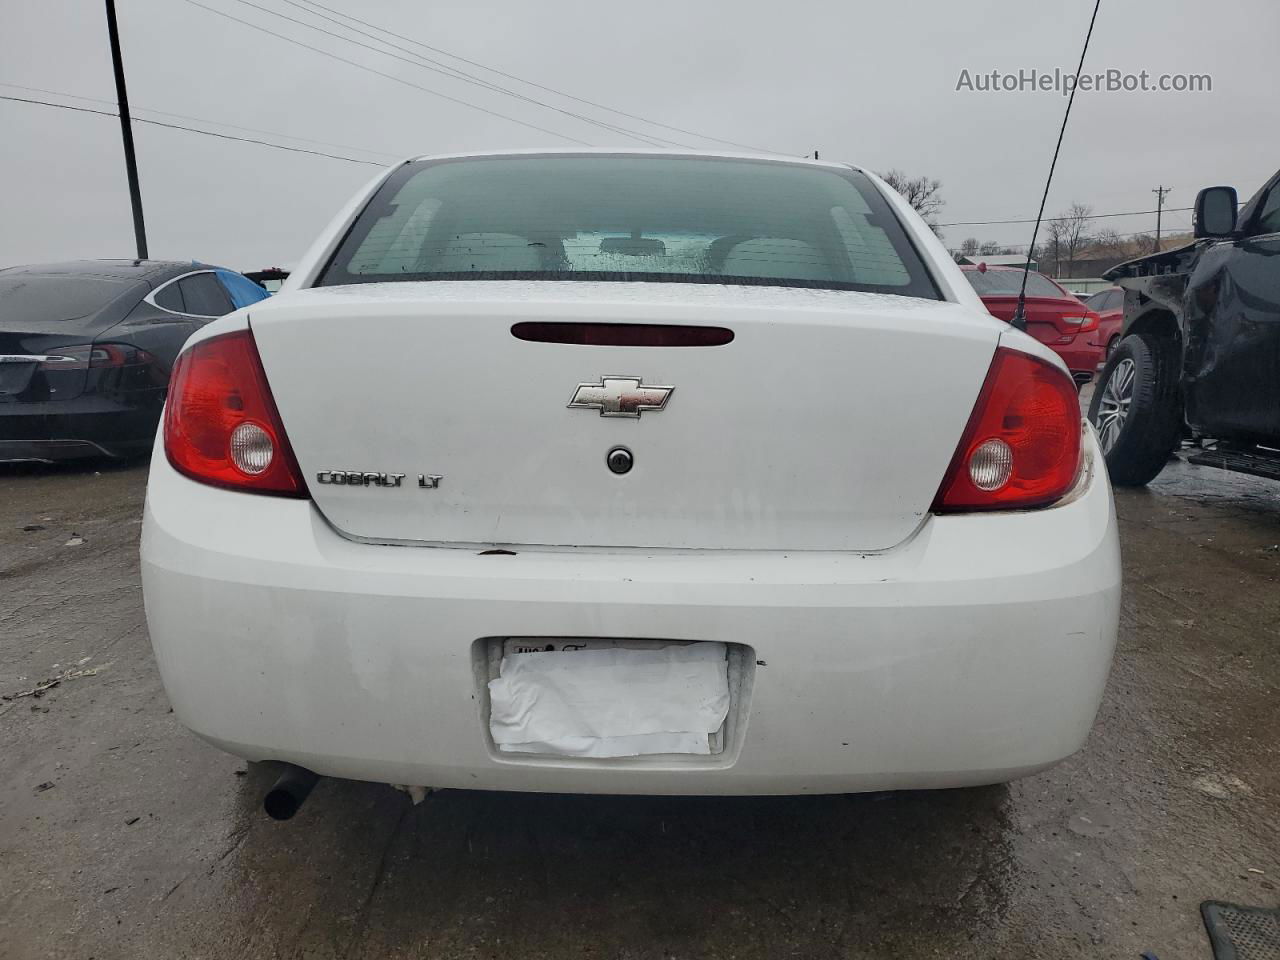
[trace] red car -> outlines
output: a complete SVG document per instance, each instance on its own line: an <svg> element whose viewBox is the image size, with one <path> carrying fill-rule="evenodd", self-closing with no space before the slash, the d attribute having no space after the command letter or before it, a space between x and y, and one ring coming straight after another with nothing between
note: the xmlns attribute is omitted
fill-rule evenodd
<svg viewBox="0 0 1280 960"><path fill-rule="evenodd" d="M1087 307L1098 314L1100 318L1100 324L1094 339L1096 344L1104 350L1104 359L1108 359L1119 342L1123 319L1124 290L1117 285L1094 294L1085 301Z"/></svg>
<svg viewBox="0 0 1280 960"><path fill-rule="evenodd" d="M1025 307L1028 333L1055 351L1064 361L1078 385L1082 386L1092 380L1105 352L1094 336L1099 327L1099 315L1054 281L1036 272L1027 275ZM1019 268L979 265L961 265L962 270L992 315L1007 322L1013 320L1024 271Z"/></svg>

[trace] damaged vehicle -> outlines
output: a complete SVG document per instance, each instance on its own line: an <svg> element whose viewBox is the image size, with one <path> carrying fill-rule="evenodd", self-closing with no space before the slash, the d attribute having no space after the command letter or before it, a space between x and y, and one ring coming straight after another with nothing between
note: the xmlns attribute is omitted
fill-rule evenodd
<svg viewBox="0 0 1280 960"><path fill-rule="evenodd" d="M1115 646L1121 579L1113 497L1069 370L1050 348L992 316L926 224L874 173L826 161L662 152L540 151L420 158L387 170L339 214L275 295L199 330L179 359L149 480L141 552L147 619L160 672L177 717L200 737L240 757L289 765L267 808L289 817L320 775L412 787L635 794L794 794L961 786L1004 781L1053 765L1080 748L1095 718Z"/></svg>
<svg viewBox="0 0 1280 960"><path fill-rule="evenodd" d="M1189 461L1280 480L1280 176L1278 172L1238 213L1236 189L1224 185L1200 190L1194 206L1194 241L1187 246L1127 262L1104 274L1125 290L1122 335L1099 379L1088 414L1098 433L1113 483L1140 487L1154 479L1188 435L1200 448L1189 456Z"/></svg>

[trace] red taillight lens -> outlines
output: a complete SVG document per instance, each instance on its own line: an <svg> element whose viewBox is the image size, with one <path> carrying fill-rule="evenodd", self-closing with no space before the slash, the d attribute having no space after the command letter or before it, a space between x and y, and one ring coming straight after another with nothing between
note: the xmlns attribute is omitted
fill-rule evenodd
<svg viewBox="0 0 1280 960"><path fill-rule="evenodd" d="M1083 321L1079 329L1082 333L1097 330L1100 323L1100 316L1096 313L1092 311L1086 311Z"/></svg>
<svg viewBox="0 0 1280 960"><path fill-rule="evenodd" d="M60 347L38 365L41 370L56 371L129 366L153 362L154 358L147 352L122 344L86 344Z"/></svg>
<svg viewBox="0 0 1280 960"><path fill-rule="evenodd" d="M1069 342L1076 334L1093 331L1098 328L1100 321L1099 314L1087 310L1083 315L1064 315L1060 317L1061 324L1058 329L1066 329L1067 333L1059 342Z"/></svg>
<svg viewBox="0 0 1280 960"><path fill-rule="evenodd" d="M303 498L308 494L272 397L251 332L246 330L204 340L180 355L172 375L164 425L164 440L167 457L174 468L195 480L232 489Z"/></svg>
<svg viewBox="0 0 1280 960"><path fill-rule="evenodd" d="M1075 483L1080 466L1082 421L1076 387L1069 376L1051 363L1008 348L997 349L970 420L933 505L934 512L948 512L1027 508L1046 505L1060 499Z"/></svg>
<svg viewBox="0 0 1280 960"><path fill-rule="evenodd" d="M582 323L575 322L520 322L511 326L511 333L518 339L533 342L591 345L659 347L700 347L726 345L734 340L734 332L728 328L666 324Z"/></svg>

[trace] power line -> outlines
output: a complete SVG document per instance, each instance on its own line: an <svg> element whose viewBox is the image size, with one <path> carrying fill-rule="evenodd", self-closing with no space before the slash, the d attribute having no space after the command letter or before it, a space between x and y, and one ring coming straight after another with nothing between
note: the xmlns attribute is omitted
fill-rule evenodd
<svg viewBox="0 0 1280 960"><path fill-rule="evenodd" d="M132 122L170 129L183 131L226 140L259 145L285 151L323 157L366 165L385 167L384 163L269 142L264 140L242 137L165 122L133 117ZM0 94L0 100L30 104L108 117L117 118L119 113L29 98L24 98Z"/></svg>
<svg viewBox="0 0 1280 960"><path fill-rule="evenodd" d="M177 124L166 123L134 116L134 122L282 150L367 165L382 166L386 164L370 160L313 150L252 138L239 137ZM306 142L345 148L397 159L401 158L400 154L385 154L350 145L314 140L262 129L234 125L199 117L156 110L151 108L133 107L151 113ZM118 112L81 107L38 99L0 95L0 100L36 105L114 118L119 116ZM0 81L0 86L58 96L112 106L112 101L43 88L32 87ZM1025 223L1033 220L990 220L947 223L936 226L992 225ZM1094 214L1080 219L1093 219L1154 214L1155 210ZM1141 230L1117 235L1121 239L1149 235L1152 231ZM1164 213L1192 211L1193 207L1179 208L1164 207ZM1002 243L1001 248L1025 248L1028 244ZM1062 217L1058 218L1045 218L1046 222L1073 219ZM1188 225L1177 229L1186 232L1192 228Z"/></svg>
<svg viewBox="0 0 1280 960"><path fill-rule="evenodd" d="M1126 240L1152 236L1152 230L1140 230L1129 233L1122 233L1103 239L1118 240ZM1024 243L1001 243L990 241L1000 247L1001 251L1007 250L1017 253L1026 251L1030 245ZM1180 233L1190 233L1192 228L1188 226L1179 226L1176 231ZM1097 242L1099 237L1088 237L1085 242ZM982 254L975 254L975 256L982 256Z"/></svg>
<svg viewBox="0 0 1280 960"><path fill-rule="evenodd" d="M1155 214L1158 210L1150 210L1094 214L1078 217L1067 216L1059 217L1042 218L1041 222L1055 222L1080 219L1092 220L1097 219ZM961 226L973 226L1036 223L1036 218L1021 219L990 220L978 221L966 221L936 224L939 228ZM1177 208L1164 207L1165 212L1182 212L1191 211L1193 207Z"/></svg>
<svg viewBox="0 0 1280 960"><path fill-rule="evenodd" d="M259 25L206 5L195 0L184 0L189 4L289 43L382 77L440 98L519 125L584 146L594 146L587 142L516 118L440 92L368 66L268 29Z"/></svg>
<svg viewBox="0 0 1280 960"><path fill-rule="evenodd" d="M350 15L313 0L304 0L308 5L322 9L348 20L422 48L526 85L554 94L584 105L594 107L633 120L675 132L721 144L740 148L755 152L786 155L778 151L716 137L657 121L594 101L579 97L561 90L494 68L475 60L469 59ZM296 6L292 0L284 0Z"/></svg>
<svg viewBox="0 0 1280 960"><path fill-rule="evenodd" d="M138 111L211 125L225 127L290 140L363 152L393 160L401 159L405 154L391 154L352 145L311 139L259 128L247 127L199 117L131 105L132 112ZM73 94L62 91L27 86L0 81L0 86L35 93L40 93L69 99L115 106L115 101Z"/></svg>
<svg viewBox="0 0 1280 960"><path fill-rule="evenodd" d="M415 58L411 60L337 33L245 0L235 1L276 17L402 62L438 73L452 79L479 86L484 89L510 96L527 103L546 108L570 117L604 129L640 140L650 146L659 146L658 138L652 139L642 134L537 100L425 57L412 51L358 30L336 20L303 8L309 13L370 38L385 45L404 52ZM690 146L662 139L661 143L678 146Z"/></svg>
<svg viewBox="0 0 1280 960"><path fill-rule="evenodd" d="M246 0L234 0L245 6L336 39L438 74L512 97L537 106L542 106L578 120L637 139L650 146L659 146L657 142L637 133L550 105L472 76L389 43L374 37L377 42L403 50L415 59L409 59L268 8ZM341 26L346 26L339 22L325 17Z"/></svg>
<svg viewBox="0 0 1280 960"><path fill-rule="evenodd" d="M246 0L235 0L241 4L325 35L430 71L538 106L621 135L636 139L650 146L669 145L693 149L692 145L645 134L559 107L514 91L419 54L320 13L313 11L290 0L283 1L314 16L408 54L411 60L285 14Z"/></svg>
<svg viewBox="0 0 1280 960"><path fill-rule="evenodd" d="M1101 237L1101 239L1117 239L1121 240L1140 237L1150 237L1154 231L1145 229L1122 233L1115 233L1107 237ZM1026 249L1029 245L1025 243L998 243L1003 248ZM1175 232L1182 233L1191 232L1192 228L1190 225L1180 225L1175 228ZM1091 242L1099 240L1100 235L1090 235L1086 238Z"/></svg>

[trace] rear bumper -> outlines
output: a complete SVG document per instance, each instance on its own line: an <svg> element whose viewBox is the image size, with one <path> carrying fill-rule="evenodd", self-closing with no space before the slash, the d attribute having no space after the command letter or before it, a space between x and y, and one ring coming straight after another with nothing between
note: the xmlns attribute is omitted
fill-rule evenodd
<svg viewBox="0 0 1280 960"><path fill-rule="evenodd" d="M1095 448L1096 469L1082 493L1069 504L1030 513L930 517L910 541L882 554L547 551L481 556L475 550L371 545L338 537L309 502L247 495L201 486L175 473L158 452L153 461L142 540L142 571L148 623L160 671L177 716L198 735L243 758L288 760L326 775L439 787L598 793L689 794L770 794L958 786L1010 779L1048 766L1079 749L1092 725L1113 656L1120 597L1119 549L1110 491ZM500 755L487 735L486 676L477 641L502 636L592 636L724 641L749 647L754 665L736 742L720 756L592 760Z"/></svg>
<svg viewBox="0 0 1280 960"><path fill-rule="evenodd" d="M66 400L31 402L12 401L0 403L0 462L20 460L39 460L54 461L97 456L119 456L148 449L153 442L165 396L165 388L123 392L110 396L90 393Z"/></svg>
<svg viewBox="0 0 1280 960"><path fill-rule="evenodd" d="M1048 344L1063 360L1077 383L1087 383L1093 379L1098 365L1102 360L1105 352L1103 348L1095 344L1087 342L1084 335L1078 335L1075 343L1062 345Z"/></svg>
<svg viewBox="0 0 1280 960"><path fill-rule="evenodd" d="M99 457L119 456L94 442L85 440L59 439L61 440L0 440L0 463L21 463L28 462L53 463Z"/></svg>

